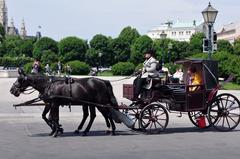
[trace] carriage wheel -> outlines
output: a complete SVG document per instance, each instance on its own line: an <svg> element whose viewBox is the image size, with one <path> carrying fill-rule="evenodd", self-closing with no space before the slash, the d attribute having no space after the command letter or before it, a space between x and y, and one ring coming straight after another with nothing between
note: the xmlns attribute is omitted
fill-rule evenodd
<svg viewBox="0 0 240 159"><path fill-rule="evenodd" d="M196 127L203 128L207 128L211 127L211 124L209 124L207 114L202 112L203 111L191 111L193 112L188 112L188 115L190 120ZM206 120L205 119L206 125L205 127L200 127L197 121L198 118L202 116L204 116Z"/></svg>
<svg viewBox="0 0 240 159"><path fill-rule="evenodd" d="M140 125L142 130L148 133L159 133L163 131L164 131L168 124L169 118L168 113L165 107L160 104L150 104L146 106L145 106L143 110L141 111L140 120Z"/></svg>
<svg viewBox="0 0 240 159"><path fill-rule="evenodd" d="M133 108L135 109L128 109L124 110L124 113L128 114L130 118L134 121L134 126L133 124L132 130L140 130L140 121L139 123L141 109L137 109Z"/></svg>
<svg viewBox="0 0 240 159"><path fill-rule="evenodd" d="M215 97L208 108L208 117L209 123L213 125L217 130L224 131L229 131L237 127L240 121L240 103L238 99L234 96L226 93L227 94L221 94Z"/></svg>

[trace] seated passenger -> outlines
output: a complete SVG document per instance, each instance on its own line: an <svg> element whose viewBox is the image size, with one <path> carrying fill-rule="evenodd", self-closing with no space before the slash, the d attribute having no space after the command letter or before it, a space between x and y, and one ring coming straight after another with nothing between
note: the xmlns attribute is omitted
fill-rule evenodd
<svg viewBox="0 0 240 159"><path fill-rule="evenodd" d="M203 83L202 76L201 78L201 74L199 71L198 73L196 67L192 66L188 68L188 73L189 77L188 81L188 85L202 85ZM190 86L189 91L195 91L199 89L199 87L195 86L197 87L191 87Z"/></svg>
<svg viewBox="0 0 240 159"><path fill-rule="evenodd" d="M154 58L154 51L152 50L145 52L145 59L146 59L143 64L143 68L141 74L141 76L138 76L134 81L134 100L138 100L138 97L141 92L142 88L142 87L146 81L146 78L150 76L152 76L152 77L159 74L158 69L159 62Z"/></svg>

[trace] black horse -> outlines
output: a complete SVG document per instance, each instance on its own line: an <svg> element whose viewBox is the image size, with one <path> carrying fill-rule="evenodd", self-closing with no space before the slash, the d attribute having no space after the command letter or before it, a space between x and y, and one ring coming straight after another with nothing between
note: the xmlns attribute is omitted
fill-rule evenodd
<svg viewBox="0 0 240 159"><path fill-rule="evenodd" d="M88 106L90 110L90 120L88 125L82 135L86 135L89 131L96 116L95 107L97 107L104 117L108 127L112 126L112 133L114 136L116 128L112 116L110 112L110 107L117 109L117 102L112 90L112 87L109 81L93 78L71 79L66 82L65 78L53 78L39 74L35 74L27 75L21 70L19 70L19 77L13 85L10 91L13 95L18 96L23 92L30 86L37 90L40 94L40 98L44 101L45 107L43 112L42 117L45 121L52 129L51 135L56 137L59 132L63 131L59 124L59 105L83 105L83 119L77 130L74 132L78 132L82 127L88 116ZM45 117L50 110L50 118ZM104 105L108 107L99 107L99 105Z"/></svg>

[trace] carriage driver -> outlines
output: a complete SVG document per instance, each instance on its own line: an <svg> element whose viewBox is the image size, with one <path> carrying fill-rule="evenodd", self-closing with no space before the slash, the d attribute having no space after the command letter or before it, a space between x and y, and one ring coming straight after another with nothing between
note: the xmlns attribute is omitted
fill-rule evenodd
<svg viewBox="0 0 240 159"><path fill-rule="evenodd" d="M159 61L157 61L154 57L155 51L153 50L150 50L146 51L144 56L146 60L144 61L143 66L141 73L141 75L137 77L134 81L134 99L132 100L136 100L140 99L138 97L141 92L142 88L142 87L146 81L146 78L149 77L155 77L159 75L158 69L159 65Z"/></svg>

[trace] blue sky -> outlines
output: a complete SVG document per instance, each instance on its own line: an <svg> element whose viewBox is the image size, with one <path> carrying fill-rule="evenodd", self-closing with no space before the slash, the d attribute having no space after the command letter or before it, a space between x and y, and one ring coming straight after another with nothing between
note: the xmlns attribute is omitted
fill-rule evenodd
<svg viewBox="0 0 240 159"><path fill-rule="evenodd" d="M90 40L95 35L99 33L109 36L116 37L125 26L131 26L137 29L142 34L146 34L147 31L160 25L167 20L193 21L191 20L203 21L201 11L207 7L209 0L7 0L9 19L14 18L15 26L19 27L23 18L25 19L28 34L35 35L39 25L42 26L41 32L45 36L53 37L55 40L59 40L67 36L77 36L83 39ZM240 0L211 0L212 5L219 11L216 23L216 27L217 29L224 24L240 21Z"/></svg>

